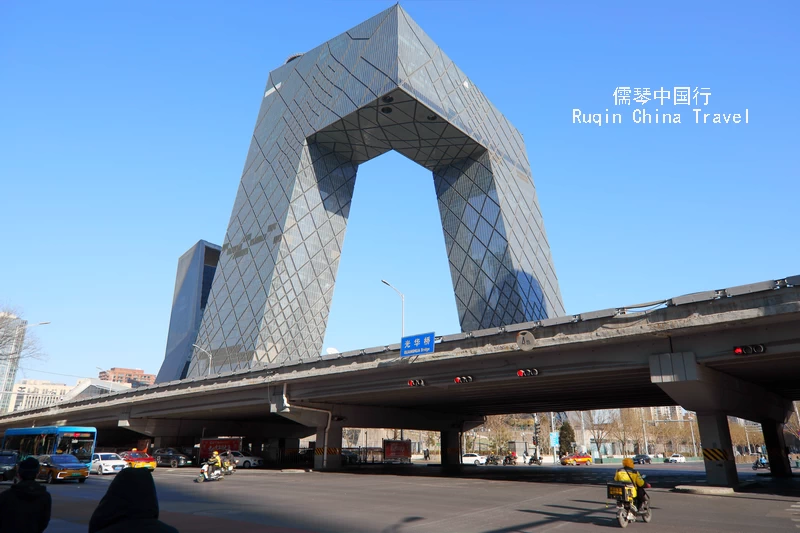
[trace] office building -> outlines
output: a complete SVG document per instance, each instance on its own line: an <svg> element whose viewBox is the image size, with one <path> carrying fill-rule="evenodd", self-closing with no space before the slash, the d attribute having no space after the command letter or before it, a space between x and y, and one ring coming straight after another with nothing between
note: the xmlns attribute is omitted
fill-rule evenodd
<svg viewBox="0 0 800 533"><path fill-rule="evenodd" d="M22 353L28 322L10 313L0 312L0 413L8 412L11 405L10 397L13 392L20 357Z"/></svg>
<svg viewBox="0 0 800 533"><path fill-rule="evenodd" d="M207 306L201 324L187 377L317 360L321 352L358 166L392 149L431 170L442 224L429 230L443 231L461 330L470 331L564 315L564 309L522 135L398 4L390 8L308 52L292 56L269 75ZM387 214L409 216L387 199Z"/></svg>
<svg viewBox="0 0 800 533"><path fill-rule="evenodd" d="M157 383L166 382L185 378L187 373L204 310L208 301L212 283L220 256L221 247L201 240L179 258L165 357L156 379Z"/></svg>
<svg viewBox="0 0 800 533"><path fill-rule="evenodd" d="M59 402L66 393L74 387L61 383L54 383L47 380L24 379L14 384L9 401L9 412L31 409L53 405Z"/></svg>

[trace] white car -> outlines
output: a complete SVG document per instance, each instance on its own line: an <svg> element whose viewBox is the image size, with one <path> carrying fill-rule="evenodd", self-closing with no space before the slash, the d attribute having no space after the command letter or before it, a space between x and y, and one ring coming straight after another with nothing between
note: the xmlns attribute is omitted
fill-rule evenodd
<svg viewBox="0 0 800 533"><path fill-rule="evenodd" d="M674 454L670 456L669 461L671 463L685 463L686 461L685 457L680 454Z"/></svg>
<svg viewBox="0 0 800 533"><path fill-rule="evenodd" d="M116 453L97 453L92 455L90 473L102 475L105 474L115 474L127 467L127 463Z"/></svg>
<svg viewBox="0 0 800 533"><path fill-rule="evenodd" d="M253 467L263 466L263 459L260 457L244 455L244 454L238 451L231 451L230 454L232 455L237 468L245 468L245 469Z"/></svg>
<svg viewBox="0 0 800 533"><path fill-rule="evenodd" d="M474 453L466 453L462 455L462 464L485 465L487 457Z"/></svg>

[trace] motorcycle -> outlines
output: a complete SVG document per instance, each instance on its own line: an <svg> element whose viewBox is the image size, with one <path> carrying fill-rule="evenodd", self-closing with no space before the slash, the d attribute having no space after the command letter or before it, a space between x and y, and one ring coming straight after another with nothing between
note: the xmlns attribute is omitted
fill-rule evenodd
<svg viewBox="0 0 800 533"><path fill-rule="evenodd" d="M752 466L753 471L754 470L763 469L769 469L769 462L763 457L759 457L759 458L755 460Z"/></svg>
<svg viewBox="0 0 800 533"><path fill-rule="evenodd" d="M195 478L195 482L200 482L215 481L224 479L223 469L219 468L211 468L207 462L203 463L199 475Z"/></svg>
<svg viewBox="0 0 800 533"><path fill-rule="evenodd" d="M634 502L634 487L632 483L614 482L609 482L607 485L607 495L608 499L616 500L617 512L617 519L620 527L625 528L631 523L635 522L640 516L645 523L649 523L652 519L652 511L649 506L649 497L644 497L639 509ZM649 489L649 483L644 486Z"/></svg>
<svg viewBox="0 0 800 533"><path fill-rule="evenodd" d="M497 456L493 455L489 455L487 458L485 465L499 465L499 459Z"/></svg>
<svg viewBox="0 0 800 533"><path fill-rule="evenodd" d="M223 475L230 475L236 472L236 465L234 460L231 456L227 456L222 458L222 471Z"/></svg>
<svg viewBox="0 0 800 533"><path fill-rule="evenodd" d="M539 457L531 456L528 462L528 465L533 465L535 464L541 466L543 462L541 457Z"/></svg>
<svg viewBox="0 0 800 533"><path fill-rule="evenodd" d="M507 455L503 460L503 464L504 466L509 465L516 465L516 461L515 458L510 455Z"/></svg>

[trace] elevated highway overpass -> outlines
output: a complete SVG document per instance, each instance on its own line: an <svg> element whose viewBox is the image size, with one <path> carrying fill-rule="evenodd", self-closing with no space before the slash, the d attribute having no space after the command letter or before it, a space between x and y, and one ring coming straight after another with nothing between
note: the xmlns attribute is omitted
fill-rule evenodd
<svg viewBox="0 0 800 533"><path fill-rule="evenodd" d="M153 437L161 445L212 434L246 434L256 442L304 437L316 431L318 446L340 448L343 427L391 427L442 431L443 463L458 462L459 433L482 424L486 414L602 409L678 404L697 413L703 448L723 451L723 460L706 462L710 482L723 485L737 482L726 416L731 415L761 422L774 473L790 472L783 448L783 425L791 409L791 401L800 399L800 276L688 295L667 300L441 337L432 355L400 359L398 344L322 356L318 362L271 367L156 385L0 416L0 428L57 424L95 425L107 436L132 431ZM337 467L339 454L318 456L318 466ZM736 353L735 347L753 347L757 353ZM453 378L470 375L471 382L456 384ZM530 368L536 375L521 377L516 372ZM409 386L409 380L423 380L423 386Z"/></svg>

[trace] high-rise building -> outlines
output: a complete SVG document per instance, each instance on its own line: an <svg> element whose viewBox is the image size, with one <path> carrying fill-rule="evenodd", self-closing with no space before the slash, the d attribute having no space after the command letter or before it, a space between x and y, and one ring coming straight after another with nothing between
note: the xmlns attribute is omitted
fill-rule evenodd
<svg viewBox="0 0 800 533"><path fill-rule="evenodd" d="M145 374L143 370L139 369L134 369L114 367L110 369L99 372L99 380L108 381L116 383L126 383L135 387L147 385L152 385L155 381L156 376L152 374Z"/></svg>
<svg viewBox="0 0 800 533"><path fill-rule="evenodd" d="M201 240L179 258L165 357L156 379L157 383L166 382L185 378L187 373L197 335L210 292L212 283L219 259L221 250L219 246Z"/></svg>
<svg viewBox="0 0 800 533"><path fill-rule="evenodd" d="M682 406L660 406L656 407L651 407L651 415L653 420L683 420L687 417L687 412Z"/></svg>
<svg viewBox="0 0 800 533"><path fill-rule="evenodd" d="M360 164L393 149L432 171L461 330L470 331L564 315L564 308L522 135L399 5L395 5L305 54L294 55L269 75L206 310L203 317L187 376L318 360L321 351L357 173ZM409 216L399 209L393 216Z"/></svg>
<svg viewBox="0 0 800 533"><path fill-rule="evenodd" d="M10 395L12 394L20 357L22 353L27 325L26 321L10 313L0 312L0 413L8 412L10 404Z"/></svg>
<svg viewBox="0 0 800 533"><path fill-rule="evenodd" d="M55 383L45 380L24 379L14 384L13 388L9 401L9 412L31 409L53 405L59 402L67 392L71 390L74 386L61 383Z"/></svg>

